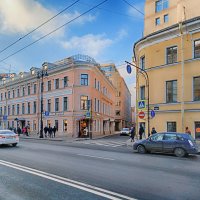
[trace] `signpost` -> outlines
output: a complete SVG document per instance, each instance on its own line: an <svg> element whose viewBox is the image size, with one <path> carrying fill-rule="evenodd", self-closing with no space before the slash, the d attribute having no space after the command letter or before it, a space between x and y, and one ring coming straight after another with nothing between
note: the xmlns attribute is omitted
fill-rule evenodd
<svg viewBox="0 0 200 200"><path fill-rule="evenodd" d="M127 65L126 69L128 74L131 74L132 70L131 66L129 65Z"/></svg>
<svg viewBox="0 0 200 200"><path fill-rule="evenodd" d="M138 110L146 110L146 100L141 100L140 101L139 100L137 104Z"/></svg>
<svg viewBox="0 0 200 200"><path fill-rule="evenodd" d="M45 116L49 116L49 111L45 111L44 115L45 113Z"/></svg>
<svg viewBox="0 0 200 200"><path fill-rule="evenodd" d="M155 116L155 111L153 110L152 109L150 113L152 118L156 117Z"/></svg>
<svg viewBox="0 0 200 200"><path fill-rule="evenodd" d="M3 121L7 121L7 115L4 115L3 117Z"/></svg>
<svg viewBox="0 0 200 200"><path fill-rule="evenodd" d="M145 117L145 113L142 111L141 110L138 114L138 116L141 120L142 119Z"/></svg>
<svg viewBox="0 0 200 200"><path fill-rule="evenodd" d="M155 110L159 110L159 106L155 106L154 109Z"/></svg>
<svg viewBox="0 0 200 200"><path fill-rule="evenodd" d="M91 112L89 111L87 111L85 117L86 115L86 119L90 119L91 117Z"/></svg>

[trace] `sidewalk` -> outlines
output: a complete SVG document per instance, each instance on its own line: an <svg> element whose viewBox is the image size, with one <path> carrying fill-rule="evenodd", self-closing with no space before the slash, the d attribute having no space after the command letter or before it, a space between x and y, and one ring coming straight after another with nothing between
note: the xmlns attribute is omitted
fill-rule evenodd
<svg viewBox="0 0 200 200"><path fill-rule="evenodd" d="M45 137L43 138L39 138L40 135L38 134L30 134L29 136L23 135L22 134L18 137L21 139L26 139L41 140L57 141L64 141L69 142L78 141L87 140L91 140L90 138L80 138L68 136L57 136L54 138ZM92 140L94 140L103 138L119 134L119 132L115 132L115 133L108 135L97 136L92 138Z"/></svg>

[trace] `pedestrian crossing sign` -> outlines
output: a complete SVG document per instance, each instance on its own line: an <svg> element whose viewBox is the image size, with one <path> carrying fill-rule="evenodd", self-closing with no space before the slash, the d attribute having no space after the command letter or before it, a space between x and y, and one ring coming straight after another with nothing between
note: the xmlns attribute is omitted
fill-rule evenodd
<svg viewBox="0 0 200 200"><path fill-rule="evenodd" d="M146 108L146 100L139 100L137 104L138 110L145 110Z"/></svg>

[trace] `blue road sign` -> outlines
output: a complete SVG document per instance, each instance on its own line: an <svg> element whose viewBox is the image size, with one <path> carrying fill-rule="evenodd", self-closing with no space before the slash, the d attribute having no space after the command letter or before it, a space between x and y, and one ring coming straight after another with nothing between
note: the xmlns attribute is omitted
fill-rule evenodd
<svg viewBox="0 0 200 200"><path fill-rule="evenodd" d="M5 114L3 117L4 122L5 121L7 120L7 116Z"/></svg>
<svg viewBox="0 0 200 200"><path fill-rule="evenodd" d="M126 67L128 75L129 74L131 74L132 70L132 69L130 65L127 65Z"/></svg>
<svg viewBox="0 0 200 200"><path fill-rule="evenodd" d="M142 101L138 101L138 109L145 109L146 107L146 100L140 100Z"/></svg>
<svg viewBox="0 0 200 200"><path fill-rule="evenodd" d="M155 111L153 110L152 109L150 113L152 118L155 117Z"/></svg>
<svg viewBox="0 0 200 200"><path fill-rule="evenodd" d="M159 110L159 106L155 106L154 109L155 110Z"/></svg>
<svg viewBox="0 0 200 200"><path fill-rule="evenodd" d="M87 119L91 117L91 115L90 111L87 111L85 116L86 116Z"/></svg>
<svg viewBox="0 0 200 200"><path fill-rule="evenodd" d="M45 111L45 116L49 116L49 111Z"/></svg>

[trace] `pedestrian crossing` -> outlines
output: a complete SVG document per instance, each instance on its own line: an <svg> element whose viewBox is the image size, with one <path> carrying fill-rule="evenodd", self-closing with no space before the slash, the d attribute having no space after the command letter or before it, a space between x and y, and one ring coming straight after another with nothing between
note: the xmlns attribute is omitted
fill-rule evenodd
<svg viewBox="0 0 200 200"><path fill-rule="evenodd" d="M94 140L85 140L83 141L76 141L76 143L90 145L97 145L101 146L114 147L114 148L122 146L126 146L126 144L127 146L126 141L104 141L100 140L102 141Z"/></svg>

